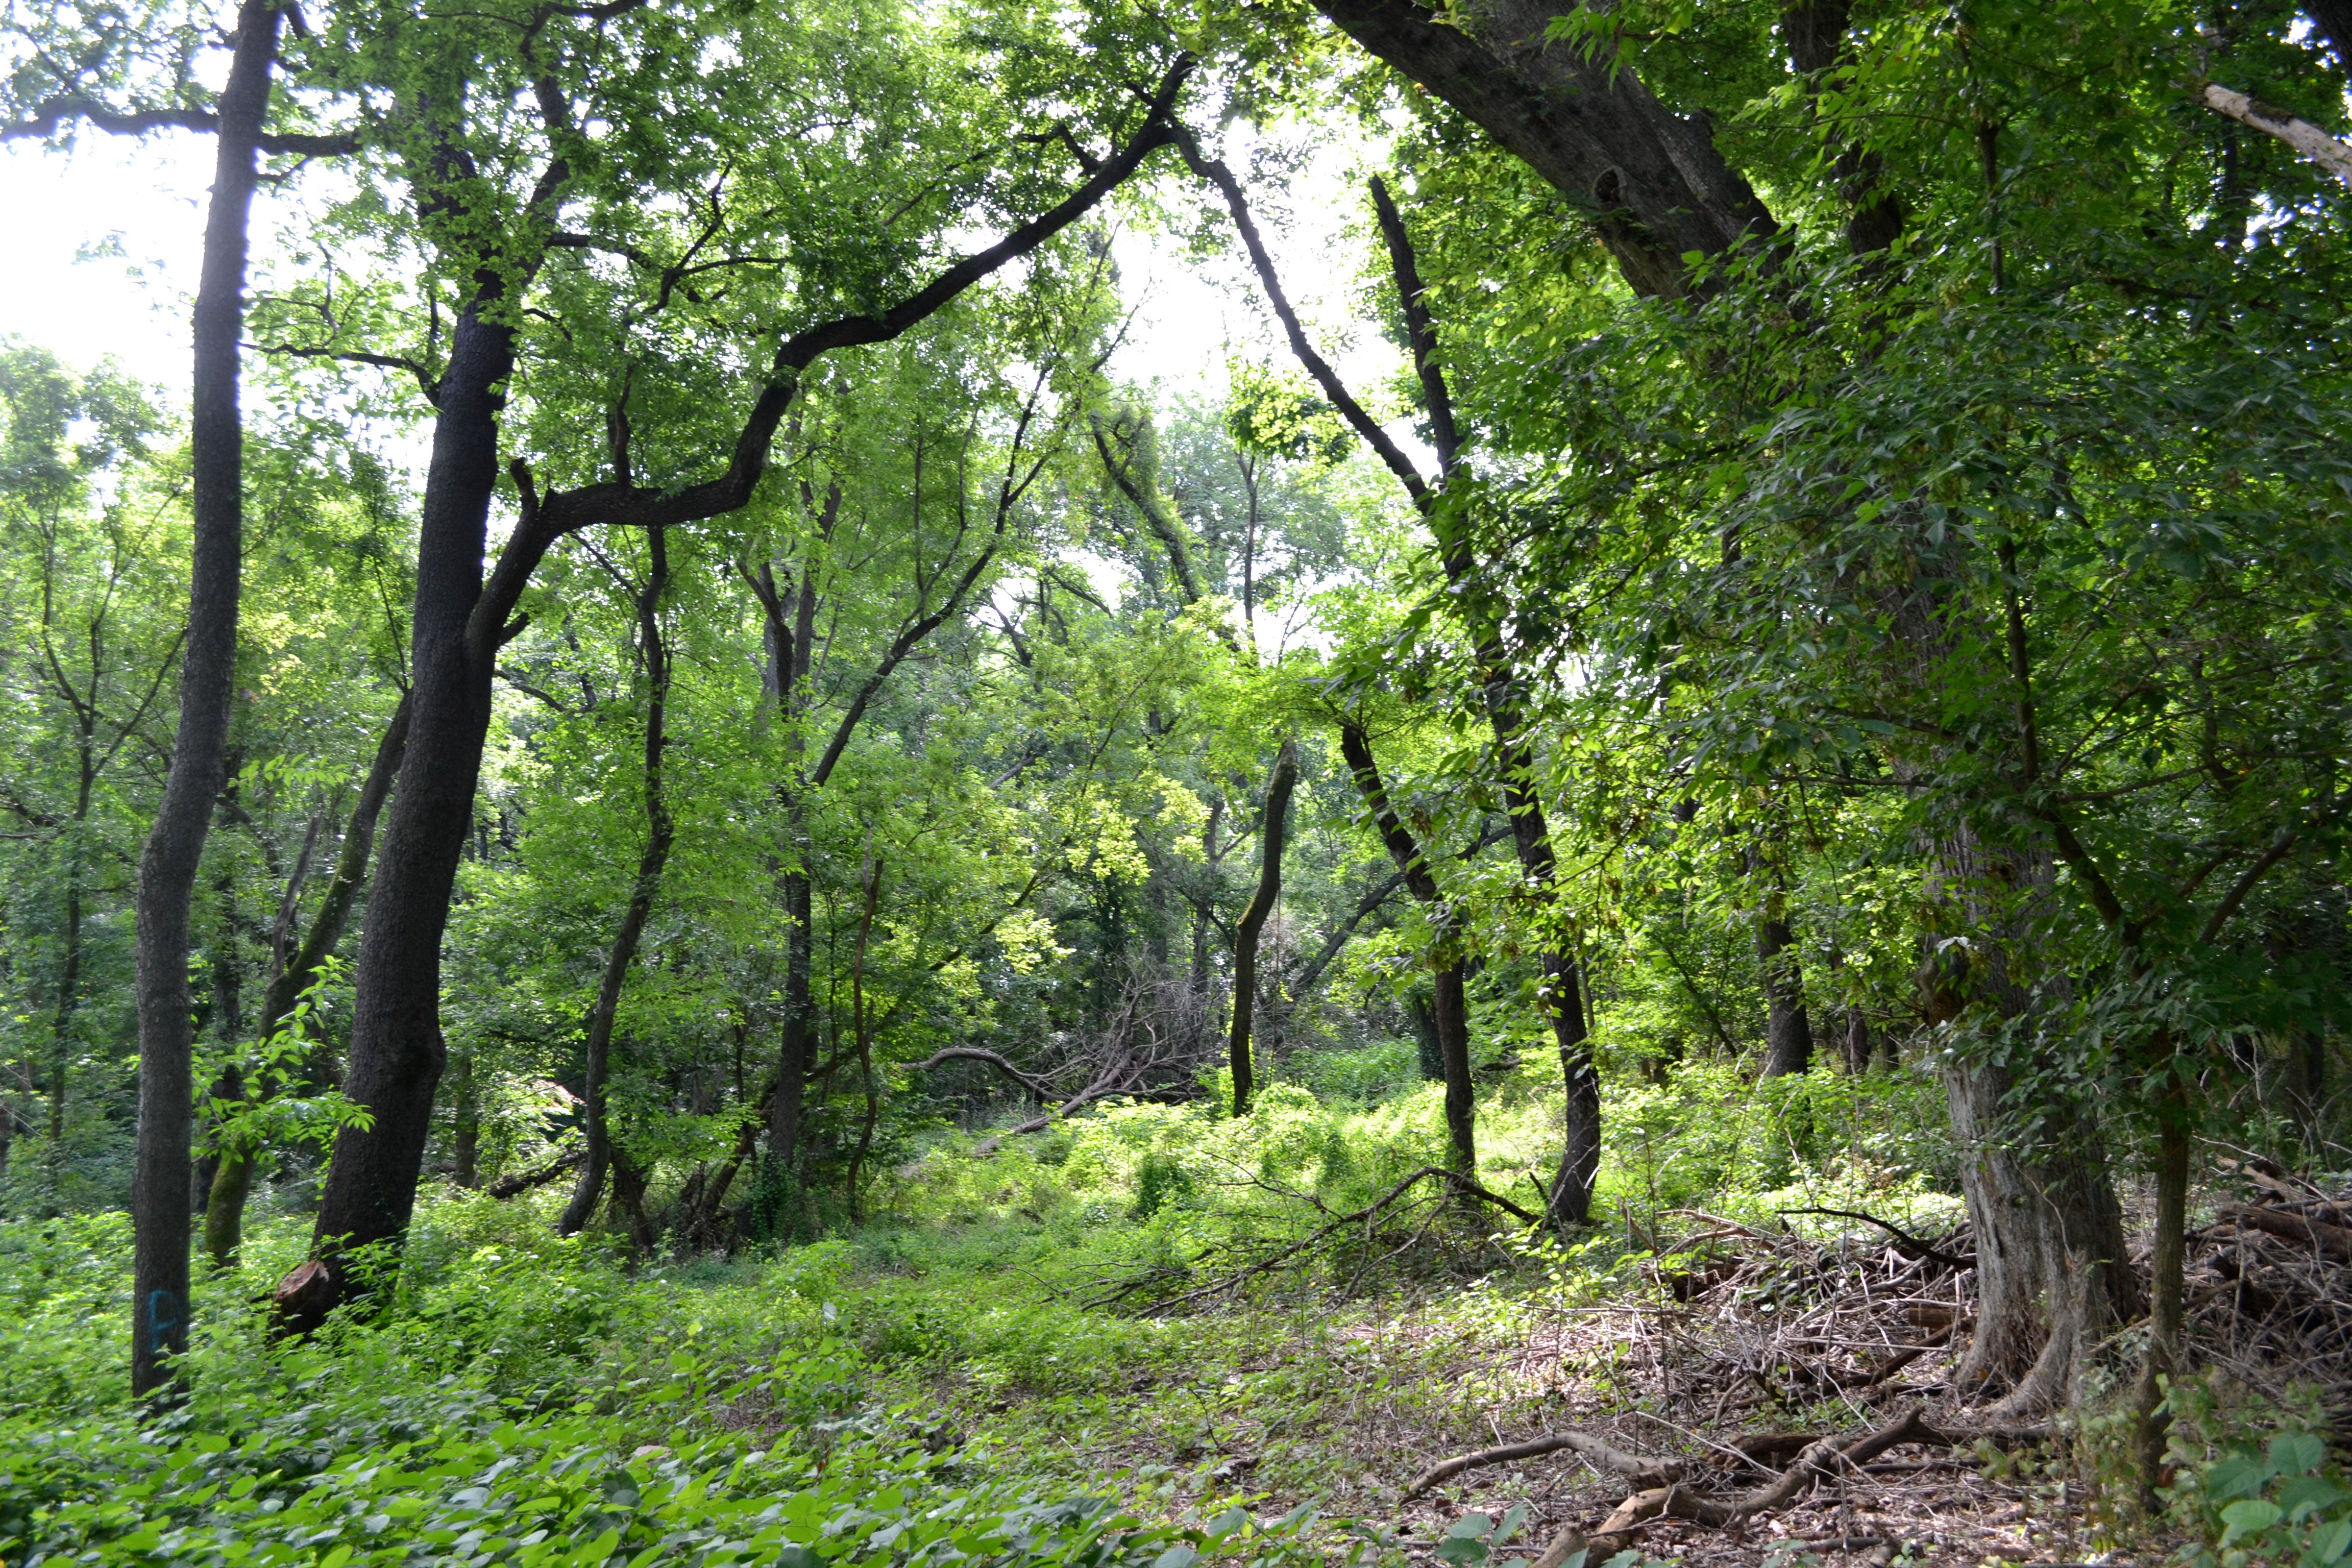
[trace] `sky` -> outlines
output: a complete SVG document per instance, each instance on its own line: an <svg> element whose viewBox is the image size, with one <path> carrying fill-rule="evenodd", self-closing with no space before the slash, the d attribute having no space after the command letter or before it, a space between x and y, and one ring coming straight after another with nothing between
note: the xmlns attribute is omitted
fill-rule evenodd
<svg viewBox="0 0 2352 1568"><path fill-rule="evenodd" d="M201 135L168 134L133 142L90 134L68 155L22 144L0 147L0 209L14 216L16 231L0 249L0 332L39 342L80 369L110 355L137 377L169 387L184 386L189 372L188 303L195 283L213 145ZM1286 356L1269 321L1243 291L1236 264L1201 266L1164 237L1128 228L1115 250L1137 317L1112 371L1123 380L1214 395L1234 344L1254 357ZM1346 331L1351 270L1331 267L1330 258L1357 253L1340 238L1355 216L1346 153L1327 150L1297 176L1287 225L1276 225L1272 203L1259 216L1286 287L1346 376L1367 381L1386 373L1395 352L1376 333ZM265 188L256 207L254 232L257 254L274 247L290 209Z"/></svg>

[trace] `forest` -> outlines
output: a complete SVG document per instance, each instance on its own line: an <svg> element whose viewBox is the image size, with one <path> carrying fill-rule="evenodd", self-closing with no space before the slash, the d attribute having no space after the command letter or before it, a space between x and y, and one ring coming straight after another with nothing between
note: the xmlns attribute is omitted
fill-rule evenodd
<svg viewBox="0 0 2352 1568"><path fill-rule="evenodd" d="M21 159L203 153L189 272L128 283L185 325L183 379L59 353L40 298L8 302L0 378L0 1564L421 1565L850 1568L1646 1568L1649 1563L2326 1565L2352 1559L2352 5L2337 0L7 0L0 135Z"/></svg>

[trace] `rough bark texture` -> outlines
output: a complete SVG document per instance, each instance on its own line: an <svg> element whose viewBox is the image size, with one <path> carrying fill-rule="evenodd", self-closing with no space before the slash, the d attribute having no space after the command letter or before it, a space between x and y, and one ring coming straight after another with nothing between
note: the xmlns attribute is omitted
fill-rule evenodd
<svg viewBox="0 0 2352 1568"><path fill-rule="evenodd" d="M1235 926L1233 1013L1228 1042L1229 1062L1233 1076L1233 1113L1236 1118L1247 1114L1253 1093L1252 1026L1256 987L1256 955L1263 929L1279 898L1288 807L1297 779L1297 764L1296 742L1286 738L1278 749L1267 785L1261 828L1261 866L1258 885Z"/></svg>
<svg viewBox="0 0 2352 1568"><path fill-rule="evenodd" d="M1429 1021L1445 1088L1444 1106L1449 1136L1449 1165L1465 1173L1475 1173L1475 1087L1471 1077L1464 965L1450 941L1452 913L1432 873L1426 855L1402 821L1388 796L1365 731L1349 721L1341 728L1341 751L1382 842L1400 868L1413 897L1423 905L1435 939L1430 959L1433 980Z"/></svg>
<svg viewBox="0 0 2352 1568"><path fill-rule="evenodd" d="M2028 1415L2072 1396L2081 1370L2080 1354L2111 1325L2137 1315L2141 1292L2126 1257L2122 1222L2100 1131L2084 1112L2061 1102L2050 1103L2039 1127L2021 1131L2011 1096L2017 1080L2006 1066L1952 1051L1940 1067L1955 1143L1962 1152L1962 1184L1977 1252L1979 1300L1976 1334L1954 1378L1963 1390L2008 1391L1996 1410L2002 1417ZM1949 1022L1971 1005L2014 1016L2029 1005L2006 956L2025 932L2009 889L2046 889L2051 874L2047 859L1987 847L1962 827L1937 847L1944 907L1969 942L1934 950L1920 970L1925 1006L1931 1022Z"/></svg>
<svg viewBox="0 0 2352 1568"><path fill-rule="evenodd" d="M1554 8L1528 0L1475 0L1446 21L1412 0L1318 0L1318 8L1358 43L1471 120L1564 195L1596 216L1602 238L1630 285L1644 295L1673 298L1686 292L1684 255L1718 256L1744 237L1769 238L1778 226L1748 185L1722 158L1704 121L1675 115L1657 100L1613 48L1579 41L1545 42Z"/></svg>
<svg viewBox="0 0 2352 1568"><path fill-rule="evenodd" d="M239 9L237 40L219 106L216 161L193 329L192 468L193 564L188 630L183 651L178 725L163 800L142 858L137 894L137 991L140 1042L139 1127L133 1174L134 1262L132 1389L142 1395L170 1379L169 1361L186 1348L188 1306L193 1024L187 974L190 909L194 880L226 768L226 746L233 694L242 551L242 427L239 388L247 228L261 125L267 111L280 16L270 0L247 0Z"/></svg>
<svg viewBox="0 0 2352 1568"><path fill-rule="evenodd" d="M664 789L665 713L669 684L669 666L659 618L660 600L668 578L665 531L657 528L649 532L650 571L636 598L640 647L649 686L642 773L647 835L627 906L608 955L588 1023L585 1054L584 1160L581 1176L558 1226L562 1235L576 1234L593 1215L613 1162L607 1100L610 1051L618 1004L660 887L675 832Z"/></svg>

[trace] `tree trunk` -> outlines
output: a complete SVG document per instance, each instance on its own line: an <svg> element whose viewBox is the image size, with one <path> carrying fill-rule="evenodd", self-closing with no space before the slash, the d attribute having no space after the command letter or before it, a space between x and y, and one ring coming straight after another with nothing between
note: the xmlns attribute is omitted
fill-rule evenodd
<svg viewBox="0 0 2352 1568"><path fill-rule="evenodd" d="M557 1228L563 1236L576 1234L593 1215L612 1162L607 1093L611 1044L618 1003L660 886L675 831L664 793L665 715L670 671L659 621L660 600L667 577L665 530L655 528L649 532L650 573L636 600L640 642L648 675L649 695L643 761L643 783L648 833L629 902L607 959L586 1033L585 1156L581 1176ZM642 1197L642 1181L634 1189Z"/></svg>
<svg viewBox="0 0 2352 1568"><path fill-rule="evenodd" d="M481 593L488 511L496 479L501 387L513 364L511 329L490 320L479 304L458 317L442 381L420 524L413 620L410 727L368 902L355 978L351 1052L344 1093L373 1117L369 1128L345 1127L338 1135L313 1236L332 1288L314 1300L339 1303L354 1291L350 1260L362 1248L396 1242L409 1224L446 1049L438 1022L441 943L457 865L472 822L473 799L490 714L491 660L474 658L467 633Z"/></svg>
<svg viewBox="0 0 2352 1568"><path fill-rule="evenodd" d="M2170 1422L2163 1406L2167 1383L2180 1368L2185 1316L2186 1218L2190 1152L2189 1104L2187 1086L2176 1076L2158 1100L2159 1138L2157 1169L2157 1206L2150 1273L2150 1333L2148 1349L2135 1397L2136 1436L2143 1504L2152 1512L2157 1507Z"/></svg>
<svg viewBox="0 0 2352 1568"><path fill-rule="evenodd" d="M883 868L881 859L869 850L864 882L864 902L854 952L851 981L853 1032L859 1062L865 1105L859 1137L847 1173L849 1208L853 1224L862 1224L865 1218L861 1188L864 1165L870 1153L878 1118L879 1100L872 1058L870 1020L866 1000L864 981L871 932L877 907Z"/></svg>
<svg viewBox="0 0 2352 1568"><path fill-rule="evenodd" d="M1786 914L1786 894L1778 885L1777 870L1757 922L1756 949L1767 1005L1768 1054L1763 1077L1801 1076L1810 1069L1813 1047L1795 942Z"/></svg>
<svg viewBox="0 0 2352 1568"><path fill-rule="evenodd" d="M1252 1028L1256 985L1256 960L1261 932L1279 897L1287 813L1297 777L1297 749L1294 740L1285 739L1278 749L1267 785L1261 834L1261 870L1256 889L1235 926L1233 1014L1227 1052L1233 1078L1233 1116L1247 1115L1254 1089Z"/></svg>
<svg viewBox="0 0 2352 1568"><path fill-rule="evenodd" d="M469 1049L460 1054L456 1063L456 1091L453 1119L453 1157L455 1184L462 1189L474 1190L479 1188L479 1100L475 1079L475 1054Z"/></svg>
<svg viewBox="0 0 2352 1568"><path fill-rule="evenodd" d="M1423 905L1435 939L1432 953L1433 986L1427 1018L1440 1078L1445 1082L1444 1106L1449 1139L1449 1166L1466 1173L1475 1173L1475 1095L1469 1053L1465 965L1453 950L1452 914L1434 879L1426 854L1403 824L1388 796L1365 731L1351 721L1341 727L1341 749L1376 829L1416 900Z"/></svg>
<svg viewBox="0 0 2352 1568"><path fill-rule="evenodd" d="M341 941L358 887L364 881L377 819L390 790L406 742L410 702L404 695L382 737L344 834L336 873L299 946L273 979L265 997L259 1026L265 1036L278 1030L294 1011L303 993L315 983L322 963ZM242 1210L248 1200L258 1151L233 1146L222 1151L206 1195L204 1230L212 1264L218 1268L234 1268L241 1244ZM321 1087L335 1080L331 1062L317 1059L325 1050L321 1042L309 1068L309 1076Z"/></svg>
<svg viewBox="0 0 2352 1568"><path fill-rule="evenodd" d="M187 975L190 909L195 878L223 775L234 683L242 550L242 429L239 385L247 227L260 130L267 112L280 16L272 0L244 0L230 70L219 103L216 162L193 330L192 462L193 563L188 629L183 651L178 722L163 796L142 855L137 889L137 982L140 1047L139 1124L133 1174L134 1267L131 1384L135 1394L151 1394L171 1378L169 1362L187 1345L193 1032Z"/></svg>
<svg viewBox="0 0 2352 1568"><path fill-rule="evenodd" d="M1479 574L1466 516L1440 506L1417 479L1408 486L1429 522L1442 565L1471 641L1484 704L1496 742L1505 805L1524 877L1524 894L1538 923L1559 919L1555 858L1541 800L1519 679L1501 635L1501 614ZM1552 1029L1562 1068L1564 1093L1562 1155L1547 1199L1548 1219L1554 1225L1585 1223L1600 1158L1601 1119L1598 1075L1591 1054L1580 975L1562 932L1542 932L1538 955L1543 976L1538 996ZM1462 439L1441 363L1435 328L1408 232L1384 185L1375 179L1370 188L1403 309L1408 339L1423 393L1444 485L1450 485L1459 467ZM1423 28L1428 16L1403 0L1412 27ZM1633 94L1655 106L1626 71ZM1644 240L1619 257L1646 254ZM1327 4L1326 12L1348 26L1339 10ZM1435 39L1441 49L1457 47L1451 40ZM1397 9L1396 0L1370 0ZM1465 36L1444 27L1455 41Z"/></svg>
<svg viewBox="0 0 2352 1568"><path fill-rule="evenodd" d="M1999 1417L2023 1417L2072 1397L2081 1369L2080 1355L2112 1325L2137 1316L2141 1291L2130 1266L2103 1139L2094 1120L2061 1099L2046 1103L2042 1121L2026 1136L2016 1131L2015 1079L2006 1065L1949 1051L1941 1066L1952 1132L1962 1157L1962 1185L1975 1246L1979 1297L1977 1331L1953 1379L1962 1390L2008 1391L1995 1409ZM2008 945L2022 938L2022 923L2004 905L2007 889L2047 885L2048 862L1987 849L1965 827L1948 837L1937 854L1945 888L1956 891L1969 945L1944 944L1920 969L1929 1021L1947 1023L1973 1003L2012 1016L2028 1004L2008 964Z"/></svg>

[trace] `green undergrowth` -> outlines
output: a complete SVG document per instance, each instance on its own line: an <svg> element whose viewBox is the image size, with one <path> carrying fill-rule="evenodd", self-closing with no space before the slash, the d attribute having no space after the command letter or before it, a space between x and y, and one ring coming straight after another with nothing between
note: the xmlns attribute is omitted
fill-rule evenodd
<svg viewBox="0 0 2352 1568"><path fill-rule="evenodd" d="M1444 1152L1434 1089L1410 1083L1320 1099L1300 1084L1275 1085L1243 1123L1202 1106L1118 1106L981 1156L955 1135L879 1177L858 1232L778 1251L634 1261L608 1237L554 1237L552 1193L508 1203L447 1190L427 1194L401 1267L369 1321L339 1321L307 1343L272 1342L259 1298L305 1244L293 1219L258 1224L239 1273L202 1282L183 1400L163 1415L135 1419L121 1373L128 1322L128 1225L119 1215L0 1222L0 1562L207 1564L778 1563L792 1567L1020 1563L1110 1568L1402 1560L1384 1529L1404 1477L1358 1436L1369 1415L1428 1440L1478 1437L1499 1400L1498 1356L1559 1309L1650 1289L1642 1261L1672 1207L1702 1206L1763 1223L1776 1206L1852 1206L1931 1222L1938 1173L1895 1167L1832 1135L1857 1095L1902 1109L1903 1082L1821 1079L1741 1098L1737 1079L1690 1068L1654 1108L1628 1100L1605 1179L1606 1222L1565 1247L1534 1241L1507 1215L1432 1200L1380 1228L1353 1224L1193 1311L1138 1313L1135 1303L1211 1285L1382 1196ZM1498 1086L1482 1105L1483 1183L1532 1198L1557 1104L1535 1082ZM1574 1373L1606 1386L1606 1355Z"/></svg>

